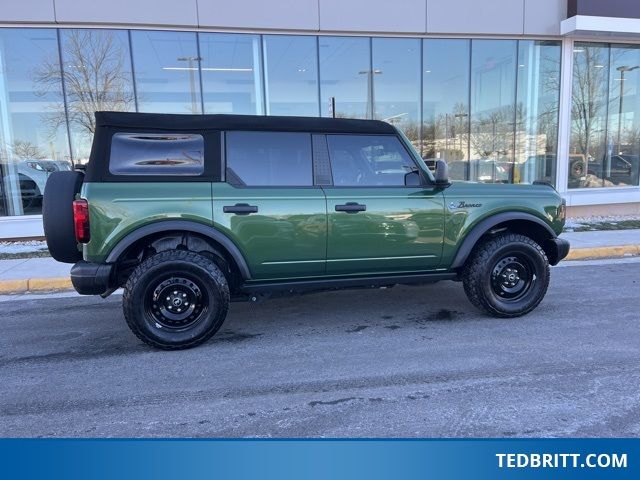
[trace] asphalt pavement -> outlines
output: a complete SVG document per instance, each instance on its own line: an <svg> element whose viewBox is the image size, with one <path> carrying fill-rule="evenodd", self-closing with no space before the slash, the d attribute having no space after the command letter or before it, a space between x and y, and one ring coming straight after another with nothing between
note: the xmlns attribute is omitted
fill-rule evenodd
<svg viewBox="0 0 640 480"><path fill-rule="evenodd" d="M229 317L216 337L199 348L177 352L155 351L138 342L125 325L118 295L105 300L68 294L4 296L0 300L0 436L95 437L100 436L261 437L541 437L640 436L640 262L632 260L584 262L553 268L550 292L536 311L520 319L496 319L483 316L467 302L461 284L452 282L378 290L355 290L271 300L262 304L233 303Z"/></svg>

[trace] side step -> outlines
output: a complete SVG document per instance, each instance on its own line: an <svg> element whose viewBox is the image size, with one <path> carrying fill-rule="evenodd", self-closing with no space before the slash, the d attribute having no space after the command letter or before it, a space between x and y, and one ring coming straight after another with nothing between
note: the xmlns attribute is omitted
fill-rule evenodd
<svg viewBox="0 0 640 480"><path fill-rule="evenodd" d="M377 288L399 284L415 284L432 283L444 280L453 280L457 278L457 274L452 272L405 275L393 275L347 278L343 277L335 278L279 282L250 283L242 285L241 292L248 294L268 294L278 292L286 292L292 294L326 290L357 288Z"/></svg>

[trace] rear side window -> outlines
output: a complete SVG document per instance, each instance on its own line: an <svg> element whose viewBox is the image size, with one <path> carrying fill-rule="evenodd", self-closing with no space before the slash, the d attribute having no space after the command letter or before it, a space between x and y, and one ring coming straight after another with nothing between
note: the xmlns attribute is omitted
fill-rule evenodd
<svg viewBox="0 0 640 480"><path fill-rule="evenodd" d="M110 173L115 175L188 176L196 176L204 174L204 139L202 135L187 133L115 133L112 138L109 168Z"/></svg>
<svg viewBox="0 0 640 480"><path fill-rule="evenodd" d="M415 163L397 137L390 135L327 135L327 139L331 164L334 186L405 186L405 175L417 169Z"/></svg>
<svg viewBox="0 0 640 480"><path fill-rule="evenodd" d="M309 186L313 185L311 142L311 135L307 133L269 132L249 132L238 131L226 133L226 167L227 181L232 184L246 186Z"/></svg>

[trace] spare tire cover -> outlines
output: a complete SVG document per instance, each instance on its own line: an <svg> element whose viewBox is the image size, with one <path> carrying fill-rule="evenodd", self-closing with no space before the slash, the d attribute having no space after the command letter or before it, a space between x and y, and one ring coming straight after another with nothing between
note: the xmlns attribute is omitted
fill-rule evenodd
<svg viewBox="0 0 640 480"><path fill-rule="evenodd" d="M61 262L74 263L82 259L82 254L78 249L74 228L72 203L75 199L75 195L79 192L84 178L84 174L76 171L58 171L50 174L46 183L42 210L44 231L48 248L53 258Z"/></svg>

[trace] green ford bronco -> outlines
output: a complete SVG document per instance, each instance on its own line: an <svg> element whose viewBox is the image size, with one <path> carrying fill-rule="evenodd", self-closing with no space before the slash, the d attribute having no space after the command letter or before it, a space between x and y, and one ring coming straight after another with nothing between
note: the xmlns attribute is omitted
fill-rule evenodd
<svg viewBox="0 0 640 480"><path fill-rule="evenodd" d="M56 260L73 264L70 277L79 294L106 296L124 286L123 309L128 326L143 342L161 349L190 348L207 340L222 326L231 300L260 301L270 296L347 288L374 288L460 279L471 303L494 317L515 317L528 313L540 303L548 288L550 269L568 254L569 243L559 238L565 219L565 202L549 184L520 185L449 182L446 163L438 160L434 176L401 132L385 122L368 120L224 115L172 115L112 112L98 112L91 156L85 171L54 172L48 179L43 208L44 229L49 250Z"/></svg>

